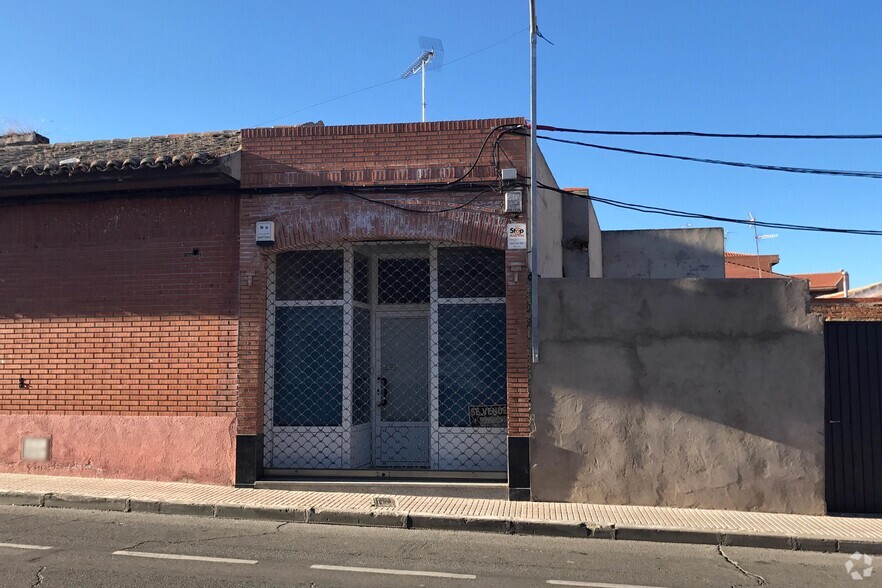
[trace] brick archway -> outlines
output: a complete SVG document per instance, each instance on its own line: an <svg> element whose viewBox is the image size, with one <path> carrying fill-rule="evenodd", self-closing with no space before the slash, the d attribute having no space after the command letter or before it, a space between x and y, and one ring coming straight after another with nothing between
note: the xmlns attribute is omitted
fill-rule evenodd
<svg viewBox="0 0 882 588"><path fill-rule="evenodd" d="M275 253L305 246L356 241L397 240L441 241L486 247L496 249L504 249L507 218L486 206L477 210L466 208L438 213L406 211L372 202L355 201L351 198L344 204L340 202L317 202L276 213L261 220L274 220L276 227L276 246L266 249L267 253Z"/></svg>

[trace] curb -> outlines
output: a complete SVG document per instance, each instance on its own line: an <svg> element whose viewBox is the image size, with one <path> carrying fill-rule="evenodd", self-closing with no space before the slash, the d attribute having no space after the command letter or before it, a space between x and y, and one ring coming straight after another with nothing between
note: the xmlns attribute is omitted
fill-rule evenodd
<svg viewBox="0 0 882 588"><path fill-rule="evenodd" d="M437 515L389 511L354 511L327 509L193 503L55 493L0 492L0 505L80 509L102 511L196 516L216 518L391 528L478 532L535 536L583 538L624 541L637 541L762 548L766 549L852 553L856 551L870 555L882 555L882 542L809 536L802 537L763 533L719 531L624 525L620 526L578 522L563 522Z"/></svg>

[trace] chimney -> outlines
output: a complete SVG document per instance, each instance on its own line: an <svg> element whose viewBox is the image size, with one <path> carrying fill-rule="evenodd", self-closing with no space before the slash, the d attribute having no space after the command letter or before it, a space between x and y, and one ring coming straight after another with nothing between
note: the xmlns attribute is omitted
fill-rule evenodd
<svg viewBox="0 0 882 588"><path fill-rule="evenodd" d="M0 135L0 147L20 146L27 145L49 144L50 140L46 137L35 132L27 132L23 133L11 133Z"/></svg>

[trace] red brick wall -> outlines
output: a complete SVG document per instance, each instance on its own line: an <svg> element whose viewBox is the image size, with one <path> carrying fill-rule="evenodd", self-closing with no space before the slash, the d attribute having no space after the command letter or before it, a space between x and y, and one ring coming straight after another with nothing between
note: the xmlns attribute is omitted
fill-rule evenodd
<svg viewBox="0 0 882 588"><path fill-rule="evenodd" d="M317 186L333 184L366 185L448 182L464 174L474 162L489 132L498 125L526 123L522 118L371 125L311 127L280 127L243 130L242 188ZM520 175L526 176L526 143L522 137L507 135L501 141L503 167L508 167L508 158L515 162ZM487 144L477 165L468 180L495 180L497 176L493 161L493 138Z"/></svg>
<svg viewBox="0 0 882 588"><path fill-rule="evenodd" d="M38 203L2 203L0 217L0 414L191 415L231 414L235 406L237 302L237 197L233 194L168 197L158 196L95 200L75 199ZM19 388L19 377L24 377L28 388Z"/></svg>
<svg viewBox="0 0 882 588"><path fill-rule="evenodd" d="M869 299L821 300L811 300L811 311L820 314L827 321L882 321L882 298L867 298Z"/></svg>
<svg viewBox="0 0 882 588"><path fill-rule="evenodd" d="M242 197L241 210L238 433L245 434L262 433L266 283L266 255L310 244L389 239L439 240L504 249L506 223L516 220L525 222L524 215L502 215L502 196L494 191L457 210L432 214L409 212L343 194L309 194L292 192ZM291 127L243 131L242 185L246 188L293 188L331 184L370 185L445 182L459 177L471 166L491 128L501 124L524 124L524 119L500 119L485 121L459 121L436 123L326 127ZM529 398L528 275L525 252L507 252L507 319L509 435L525 437L529 435ZM464 204L476 195L472 192L441 191L407 195L371 194L367 197L408 208L431 210ZM526 175L526 139L509 134L502 140L500 157L504 168L513 161L521 175ZM262 220L276 221L276 245L269 250L255 246L255 222ZM496 180L491 138L470 180Z"/></svg>

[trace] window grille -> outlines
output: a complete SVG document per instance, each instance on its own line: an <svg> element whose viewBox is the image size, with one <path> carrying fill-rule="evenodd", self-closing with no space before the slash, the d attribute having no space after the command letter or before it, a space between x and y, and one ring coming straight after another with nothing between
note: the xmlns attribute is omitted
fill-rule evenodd
<svg viewBox="0 0 882 588"><path fill-rule="evenodd" d="M506 370L504 253L496 250L431 243L374 242L290 251L268 258L265 397L265 467L275 469L398 469L464 471L504 471L506 467Z"/></svg>

